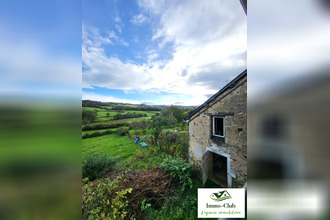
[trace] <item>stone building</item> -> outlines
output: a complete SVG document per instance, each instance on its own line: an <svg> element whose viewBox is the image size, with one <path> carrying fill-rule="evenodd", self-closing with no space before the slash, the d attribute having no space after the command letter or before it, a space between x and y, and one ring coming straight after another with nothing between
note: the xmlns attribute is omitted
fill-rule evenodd
<svg viewBox="0 0 330 220"><path fill-rule="evenodd" d="M188 124L189 134L189 161L200 166L203 174L203 183L208 179L224 187L241 187L246 183L247 179L247 70L245 70L200 106L184 119Z"/></svg>
<svg viewBox="0 0 330 220"><path fill-rule="evenodd" d="M313 74L304 74L284 84L278 86L262 96L260 95L255 101L249 103L249 121L248 125L249 129L249 159L250 177L257 180L271 179L274 180L304 180L317 180L321 178L325 179L330 182L329 162L330 154L329 142L330 120L329 112L330 108L330 101L329 97L330 85L330 73L328 68L318 70L314 70Z"/></svg>

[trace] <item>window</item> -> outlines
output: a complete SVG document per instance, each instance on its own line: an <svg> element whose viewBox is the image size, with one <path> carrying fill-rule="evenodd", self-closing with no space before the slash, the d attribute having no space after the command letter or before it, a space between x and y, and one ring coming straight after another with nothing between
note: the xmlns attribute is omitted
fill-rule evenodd
<svg viewBox="0 0 330 220"><path fill-rule="evenodd" d="M212 135L215 136L220 137L224 137L225 135L225 118L223 117L213 117L213 121L212 125L213 124L212 128L213 130Z"/></svg>
<svg viewBox="0 0 330 220"><path fill-rule="evenodd" d="M264 137L274 139L282 139L280 138L284 137L284 133L285 127L282 118L274 115L266 117L263 121L262 128L262 130L261 130Z"/></svg>

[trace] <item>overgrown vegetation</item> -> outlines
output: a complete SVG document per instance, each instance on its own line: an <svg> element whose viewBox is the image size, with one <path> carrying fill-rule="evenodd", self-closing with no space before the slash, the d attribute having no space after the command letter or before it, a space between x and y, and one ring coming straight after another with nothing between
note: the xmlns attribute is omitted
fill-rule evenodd
<svg viewBox="0 0 330 220"><path fill-rule="evenodd" d="M94 182L90 182L86 179L84 179L83 187L82 204L82 219L124 219L127 215L129 211L127 207L128 205L127 194L131 193L133 189L131 188L118 190L119 184L122 177L121 175L114 180L107 178L100 179Z"/></svg>
<svg viewBox="0 0 330 220"><path fill-rule="evenodd" d="M89 154L83 159L82 168L82 176L83 178L87 178L91 181L95 179L99 176L104 174L109 171L113 170L117 160L117 158L111 158L109 157L105 154Z"/></svg>
<svg viewBox="0 0 330 220"><path fill-rule="evenodd" d="M192 182L191 175L192 165L187 162L180 157L172 157L170 156L164 160L159 166L165 170L170 172L172 179L173 177L180 187L181 192L183 192L187 189L193 188L192 187Z"/></svg>
<svg viewBox="0 0 330 220"><path fill-rule="evenodd" d="M104 105L90 101L84 109L93 111L97 110L98 119L82 128L85 133L83 137L83 154L84 158L83 167L83 176L88 178L83 180L83 219L197 219L197 196L196 192L198 187L203 187L199 170L187 162L188 154L188 136L187 127L182 122L183 118L194 109L188 108L184 109L176 106L170 106L166 108L109 103ZM86 166L87 162L93 166L88 166L90 174L86 174ZM144 117L128 119L132 116L138 116L140 113ZM144 147L140 146L141 141L148 144ZM139 142L135 144L136 137L139 137ZM110 159L109 165L104 159ZM86 132L96 130L96 132L86 133ZM112 120L119 118L116 122ZM123 119L120 117L128 117Z"/></svg>
<svg viewBox="0 0 330 220"><path fill-rule="evenodd" d="M158 144L161 149L168 154L174 156L179 156L184 159L188 159L188 150L189 146L188 139L188 132L184 131L178 132L180 131L174 130L168 130L161 132L158 137Z"/></svg>

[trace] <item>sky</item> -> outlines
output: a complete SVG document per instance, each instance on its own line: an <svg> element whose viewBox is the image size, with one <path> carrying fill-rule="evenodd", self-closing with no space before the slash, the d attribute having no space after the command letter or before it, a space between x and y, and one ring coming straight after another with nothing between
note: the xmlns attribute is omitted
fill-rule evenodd
<svg viewBox="0 0 330 220"><path fill-rule="evenodd" d="M16 102L15 99L26 100L52 100L57 99L62 100L66 99L81 101L81 15L82 6L79 0L33 1L16 0L12 1L8 0L2 0L0 4L0 74L1 78L0 83L0 101Z"/></svg>
<svg viewBox="0 0 330 220"><path fill-rule="evenodd" d="M115 0L84 0L82 4L82 99L109 102L118 102L142 104L169 104L190 106L191 105L200 105L234 78L247 68L247 18L239 1L228 1L211 0L207 1L191 0L174 1L158 0L127 0L123 1Z"/></svg>
<svg viewBox="0 0 330 220"><path fill-rule="evenodd" d="M279 0L277 1L265 0L263 1L249 1L248 12L248 29L247 33L248 39L248 105L254 102L259 102L262 98L274 95L285 90L302 81L308 81L312 78L317 78L320 73L325 69L329 69L330 57L330 9L328 1L318 0L307 0L293 1Z"/></svg>

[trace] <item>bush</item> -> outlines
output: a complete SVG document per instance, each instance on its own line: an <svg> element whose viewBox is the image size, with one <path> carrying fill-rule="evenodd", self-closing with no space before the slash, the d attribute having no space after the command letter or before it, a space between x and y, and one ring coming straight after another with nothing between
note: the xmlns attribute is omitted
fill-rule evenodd
<svg viewBox="0 0 330 220"><path fill-rule="evenodd" d="M82 137L82 139L85 139L95 137L107 135L114 133L114 131L108 130L107 131L101 132L96 132L84 134Z"/></svg>
<svg viewBox="0 0 330 220"><path fill-rule="evenodd" d="M88 178L91 182L99 176L114 169L117 159L115 158L110 158L108 157L104 154L89 154L84 158L82 166L82 177L84 178Z"/></svg>
<svg viewBox="0 0 330 220"><path fill-rule="evenodd" d="M117 127L116 133L121 136L128 136L129 134L129 128L127 127L119 127L118 129Z"/></svg>
<svg viewBox="0 0 330 220"><path fill-rule="evenodd" d="M121 175L114 180L111 180L107 178L101 179L94 182L90 182L83 185L82 202L82 210L83 214L82 219L122 219L127 218L128 212L128 204L127 195L132 192L132 188L118 190L119 184L120 179L121 181Z"/></svg>
<svg viewBox="0 0 330 220"><path fill-rule="evenodd" d="M112 128L116 128L124 126L128 126L131 124L127 123L113 123L109 124L104 124L88 125L83 127L82 130L82 131L93 130L98 130Z"/></svg>
<svg viewBox="0 0 330 220"><path fill-rule="evenodd" d="M161 134L158 134L158 144L161 149L168 154L174 156L179 156L184 159L188 158L189 141L188 136L188 132L167 131L163 131L165 132L161 132Z"/></svg>
<svg viewBox="0 0 330 220"><path fill-rule="evenodd" d="M162 168L167 171L171 172L171 177L175 179L181 186L181 192L185 191L185 189L193 187L192 186L192 181L191 177L192 165L187 162L181 158L179 157L173 157L169 156L169 158L164 159L164 160L160 166Z"/></svg>
<svg viewBox="0 0 330 220"><path fill-rule="evenodd" d="M97 119L97 109L96 111L86 110L82 110L82 123L85 124L89 124Z"/></svg>

